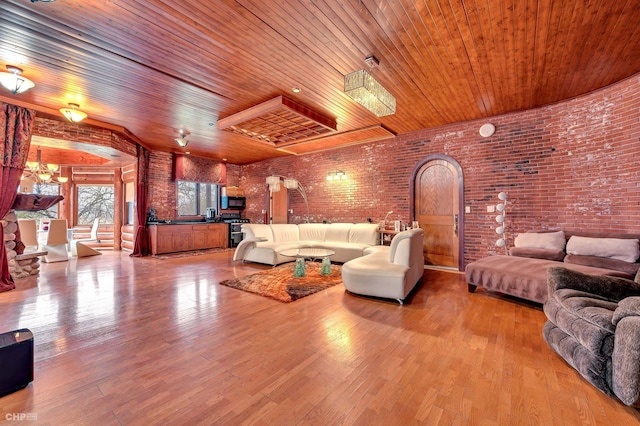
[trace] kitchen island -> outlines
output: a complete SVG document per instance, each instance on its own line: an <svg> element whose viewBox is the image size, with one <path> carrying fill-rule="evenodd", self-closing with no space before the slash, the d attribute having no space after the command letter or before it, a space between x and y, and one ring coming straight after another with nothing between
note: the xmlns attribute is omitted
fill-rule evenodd
<svg viewBox="0 0 640 426"><path fill-rule="evenodd" d="M177 252L216 248L228 248L228 225L224 223L188 222L183 222L173 221L169 223L157 223L148 225L152 255Z"/></svg>

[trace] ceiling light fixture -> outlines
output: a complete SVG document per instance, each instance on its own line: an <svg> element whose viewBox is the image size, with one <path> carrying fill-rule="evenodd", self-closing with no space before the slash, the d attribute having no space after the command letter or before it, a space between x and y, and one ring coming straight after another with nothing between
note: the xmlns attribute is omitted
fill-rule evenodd
<svg viewBox="0 0 640 426"><path fill-rule="evenodd" d="M177 144L181 147L183 148L187 146L189 142L188 136L181 128L180 132L180 136L179 137L174 139Z"/></svg>
<svg viewBox="0 0 640 426"><path fill-rule="evenodd" d="M34 87L35 85L32 81L24 77L19 76L22 74L23 70L15 66L10 65L6 65L7 72L0 73L0 84L15 95L16 94L22 93Z"/></svg>
<svg viewBox="0 0 640 426"><path fill-rule="evenodd" d="M23 173L22 178L31 180L36 183L41 184L49 183L58 184L65 183L68 181L68 177L62 176L54 176L59 170L59 165L52 163L43 163L41 159L41 148L38 146L37 151L36 161L27 161Z"/></svg>
<svg viewBox="0 0 640 426"><path fill-rule="evenodd" d="M344 92L357 102L379 117L395 114L396 110L396 100L370 73L363 69L347 74L344 81ZM374 56L368 56L365 61L371 70L379 65L379 60Z"/></svg>
<svg viewBox="0 0 640 426"><path fill-rule="evenodd" d="M63 108L59 110L69 121L75 123L79 123L87 117L87 114L79 110L79 105L74 103L69 103L67 108Z"/></svg>
<svg viewBox="0 0 640 426"><path fill-rule="evenodd" d="M324 115L302 104L283 96L279 96L275 98L244 110L222 119L218 120L217 125L218 129L234 133L279 148L296 144L313 138L317 138L336 131L337 127L336 119Z"/></svg>

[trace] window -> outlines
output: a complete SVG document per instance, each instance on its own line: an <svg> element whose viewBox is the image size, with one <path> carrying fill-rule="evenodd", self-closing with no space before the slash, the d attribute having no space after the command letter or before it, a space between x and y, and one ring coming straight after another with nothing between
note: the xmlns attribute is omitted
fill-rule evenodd
<svg viewBox="0 0 640 426"><path fill-rule="evenodd" d="M17 217L21 219L41 219L45 218L50 219L58 219L58 209L59 203L57 203L46 210L34 211L17 211ZM55 184L36 184L33 192L37 194L46 195L59 195L59 185Z"/></svg>
<svg viewBox="0 0 640 426"><path fill-rule="evenodd" d="M124 218L125 224L130 225L134 225L134 220L135 210L134 201L135 195L134 197L135 188L133 182L127 182L125 185L125 195L124 214Z"/></svg>
<svg viewBox="0 0 640 426"><path fill-rule="evenodd" d="M209 207L217 208L218 190L218 185L213 184L189 182L185 181L177 181L177 196L178 216L201 215L206 215L206 209Z"/></svg>
<svg viewBox="0 0 640 426"><path fill-rule="evenodd" d="M82 225L91 225L96 217L101 217L101 224L113 224L113 219L115 206L114 185L77 185L77 224Z"/></svg>

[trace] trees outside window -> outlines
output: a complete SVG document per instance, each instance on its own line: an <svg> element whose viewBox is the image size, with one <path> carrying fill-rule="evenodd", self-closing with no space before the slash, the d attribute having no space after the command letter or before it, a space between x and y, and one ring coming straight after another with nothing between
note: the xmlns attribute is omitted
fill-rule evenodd
<svg viewBox="0 0 640 426"><path fill-rule="evenodd" d="M197 203L198 193L196 187L198 183L182 181L177 181L177 200L178 214L179 216L196 215L197 209Z"/></svg>
<svg viewBox="0 0 640 426"><path fill-rule="evenodd" d="M77 185L77 224L82 225L91 225L96 217L101 217L101 224L113 224L115 205L115 193L113 185Z"/></svg>
<svg viewBox="0 0 640 426"><path fill-rule="evenodd" d="M177 181L177 194L178 214L179 216L202 215L206 215L206 208L211 207L217 207L218 186L214 184L210 184L182 181Z"/></svg>

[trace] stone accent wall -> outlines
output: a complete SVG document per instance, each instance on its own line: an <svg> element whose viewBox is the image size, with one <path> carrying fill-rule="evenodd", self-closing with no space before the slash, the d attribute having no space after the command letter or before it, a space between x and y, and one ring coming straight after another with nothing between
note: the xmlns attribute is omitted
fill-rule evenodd
<svg viewBox="0 0 640 426"><path fill-rule="evenodd" d="M37 253L22 254L18 255L15 249L18 241L16 235L18 229L17 218L16 214L14 210L10 210L1 221L4 228L4 242L7 256L9 271L14 280L16 279L39 275L40 267L40 259Z"/></svg>

